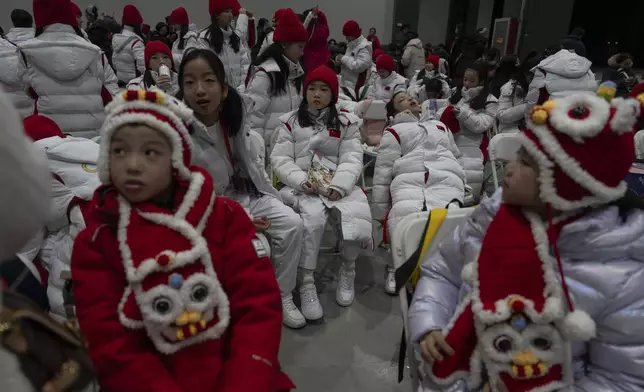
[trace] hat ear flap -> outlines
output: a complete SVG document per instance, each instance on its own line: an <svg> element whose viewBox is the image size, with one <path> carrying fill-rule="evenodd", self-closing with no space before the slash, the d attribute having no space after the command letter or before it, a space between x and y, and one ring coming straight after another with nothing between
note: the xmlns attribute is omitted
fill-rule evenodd
<svg viewBox="0 0 644 392"><path fill-rule="evenodd" d="M471 378L471 373L477 369L472 369L472 357L478 345L478 340L474 322L474 314L472 308L471 298L467 298L459 307L449 325L444 332L446 342L454 351L454 355L448 355L443 353L444 359L433 363L431 367L431 377L437 384L444 385L449 385L459 380Z"/></svg>

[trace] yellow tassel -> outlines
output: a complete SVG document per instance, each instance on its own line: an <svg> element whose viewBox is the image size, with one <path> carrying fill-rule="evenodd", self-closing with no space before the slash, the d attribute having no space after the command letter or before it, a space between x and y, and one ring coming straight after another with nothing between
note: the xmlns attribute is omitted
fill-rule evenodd
<svg viewBox="0 0 644 392"><path fill-rule="evenodd" d="M544 363L542 362L541 361L538 365L539 371L540 371L540 375L546 375L548 373L548 369Z"/></svg>
<svg viewBox="0 0 644 392"><path fill-rule="evenodd" d="M518 377L519 375L519 369L517 365L513 365L512 368L512 372L513 376Z"/></svg>
<svg viewBox="0 0 644 392"><path fill-rule="evenodd" d="M138 99L141 100L145 101L146 99L146 91L144 90L138 90Z"/></svg>
<svg viewBox="0 0 644 392"><path fill-rule="evenodd" d="M534 374L534 370L532 366L528 365L523 367L524 371L526 377L532 377Z"/></svg>
<svg viewBox="0 0 644 392"><path fill-rule="evenodd" d="M556 100L548 100L540 107L543 108L543 109L549 112L556 106Z"/></svg>
<svg viewBox="0 0 644 392"><path fill-rule="evenodd" d="M176 333L176 337L178 341L181 341L185 339L185 338L184 334L182 330L178 329Z"/></svg>
<svg viewBox="0 0 644 392"><path fill-rule="evenodd" d="M157 96L156 102L157 104L162 105L164 104L165 98L164 94L160 92L156 92L156 98Z"/></svg>
<svg viewBox="0 0 644 392"><path fill-rule="evenodd" d="M202 328L206 328L207 322L205 320L201 320L199 323Z"/></svg>
<svg viewBox="0 0 644 392"><path fill-rule="evenodd" d="M192 323L189 327L190 334L193 336L197 334L197 327L193 324Z"/></svg>
<svg viewBox="0 0 644 392"><path fill-rule="evenodd" d="M548 118L548 112L542 108L538 108L533 111L531 118L533 123L537 124L538 125L542 125L546 123Z"/></svg>

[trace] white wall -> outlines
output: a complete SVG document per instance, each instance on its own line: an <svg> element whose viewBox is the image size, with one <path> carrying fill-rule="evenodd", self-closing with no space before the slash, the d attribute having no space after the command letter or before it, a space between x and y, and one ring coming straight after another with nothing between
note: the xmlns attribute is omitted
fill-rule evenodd
<svg viewBox="0 0 644 392"><path fill-rule="evenodd" d="M384 43L388 43L389 39L392 35L394 0L328 0L324 3L317 0L277 0L273 1L259 0L241 0L242 6L255 13L257 18L264 17L270 20L276 9L290 7L299 12L319 4L327 16L332 37L338 39L342 38L342 27L345 22L354 18L361 26L366 36L370 27L375 27ZM163 20L175 7L184 6L188 11L190 16L200 28L205 27L209 24L208 0L186 0L182 1L168 0L75 0L83 11L89 4L94 4L99 8L99 12L113 14L120 22L123 5L133 4L139 7L146 23L150 24L153 28L156 23ZM11 25L9 14L14 8L23 8L31 12L31 0L0 0L0 25L7 30Z"/></svg>
<svg viewBox="0 0 644 392"><path fill-rule="evenodd" d="M420 5L418 27L418 34L423 43L430 43L436 45L445 43L447 32L450 6L451 0L421 0Z"/></svg>

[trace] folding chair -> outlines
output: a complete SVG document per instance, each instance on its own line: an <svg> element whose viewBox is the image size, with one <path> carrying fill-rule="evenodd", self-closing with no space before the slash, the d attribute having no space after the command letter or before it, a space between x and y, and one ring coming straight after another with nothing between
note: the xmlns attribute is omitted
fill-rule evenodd
<svg viewBox="0 0 644 392"><path fill-rule="evenodd" d="M392 236L391 242L393 259L396 270L396 283L399 295L404 327L401 343L399 362L399 382L403 379L405 355L409 363L413 390L417 392L420 382L420 363L415 354L413 343L410 339L408 320L408 311L411 298L411 292L407 287L410 282L414 288L420 276L420 266L422 261L436 253L441 242L453 233L456 228L471 214L474 208L465 208L461 209L433 209L428 212L421 212L410 215L403 219Z"/></svg>
<svg viewBox="0 0 644 392"><path fill-rule="evenodd" d="M520 148L520 144L517 138L518 133L500 133L495 135L490 141L488 148L495 191L498 190L500 181L498 172L497 171L497 162L501 162L501 168L503 168L503 163L514 159L519 148Z"/></svg>

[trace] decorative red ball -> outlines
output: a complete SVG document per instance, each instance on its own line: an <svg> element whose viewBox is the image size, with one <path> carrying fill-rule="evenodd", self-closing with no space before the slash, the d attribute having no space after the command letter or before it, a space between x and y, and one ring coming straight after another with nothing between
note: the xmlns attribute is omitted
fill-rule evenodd
<svg viewBox="0 0 644 392"><path fill-rule="evenodd" d="M512 306L512 311L515 313L520 313L524 311L525 305L523 301L518 299L517 299L513 301L512 300L511 308Z"/></svg>
<svg viewBox="0 0 644 392"><path fill-rule="evenodd" d="M160 254L156 259L157 263L161 266L163 267L168 266L171 262L171 258L169 255L165 254Z"/></svg>

